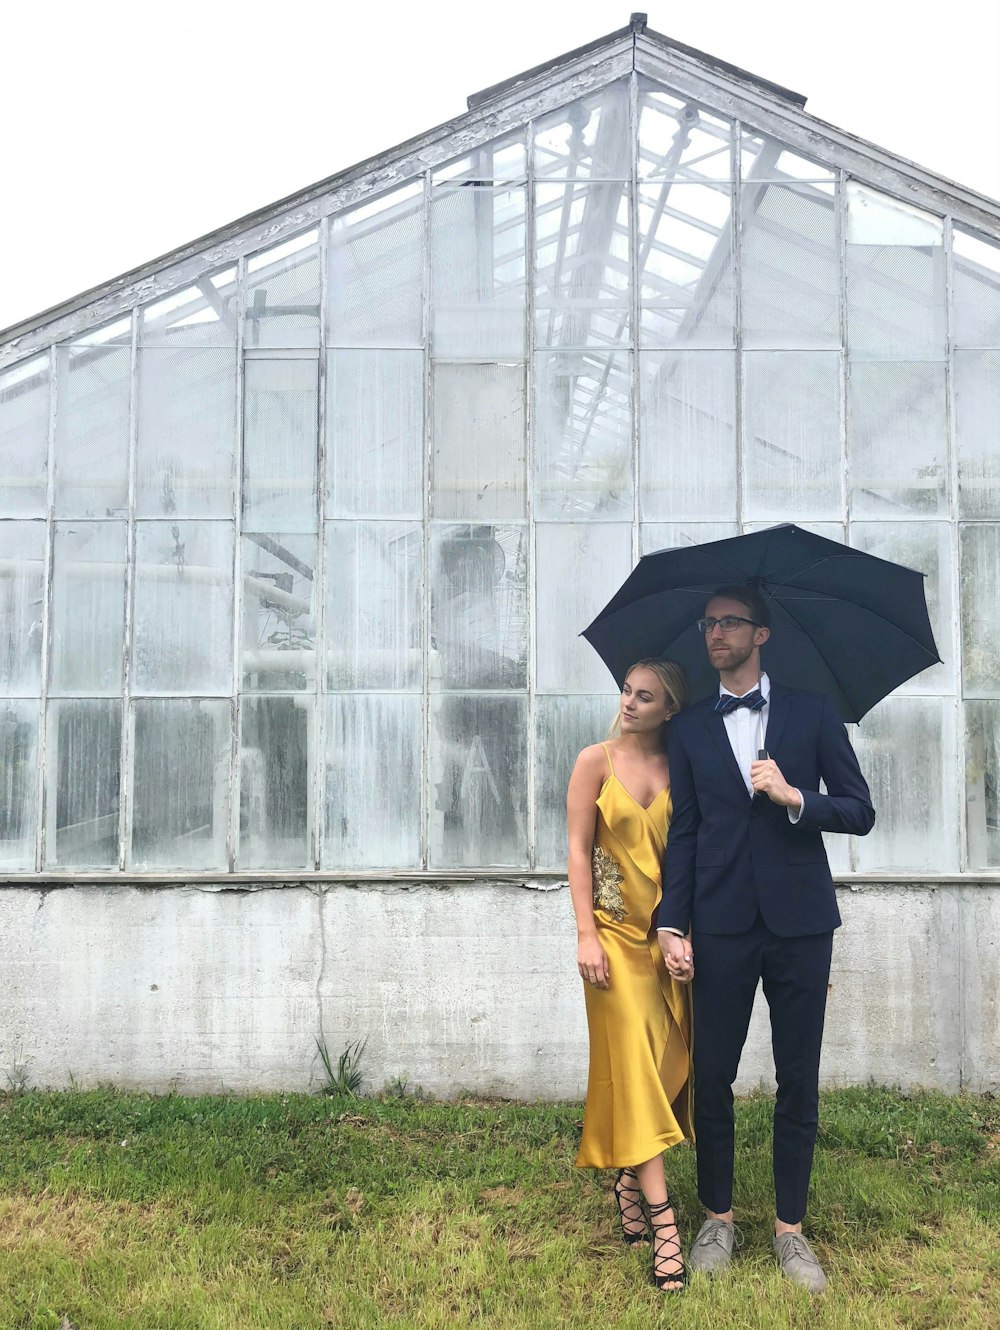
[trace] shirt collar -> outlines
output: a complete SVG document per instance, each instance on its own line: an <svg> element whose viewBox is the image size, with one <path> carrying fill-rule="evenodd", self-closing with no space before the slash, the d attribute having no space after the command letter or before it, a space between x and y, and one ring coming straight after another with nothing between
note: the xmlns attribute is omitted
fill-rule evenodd
<svg viewBox="0 0 1000 1330"><path fill-rule="evenodd" d="M765 671L761 676L759 684L754 686L760 688L762 695L766 702L769 698L770 688L770 683L768 675ZM736 696L722 686L720 681L719 690L720 696ZM753 687L741 696L745 696L750 692L754 692Z"/></svg>

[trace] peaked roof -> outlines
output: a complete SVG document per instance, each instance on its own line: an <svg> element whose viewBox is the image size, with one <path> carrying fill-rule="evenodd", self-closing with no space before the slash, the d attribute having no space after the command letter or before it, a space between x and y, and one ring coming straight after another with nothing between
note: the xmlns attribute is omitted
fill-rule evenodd
<svg viewBox="0 0 1000 1330"><path fill-rule="evenodd" d="M729 77L755 84L764 91L783 98L800 107L806 105L806 97L699 50L673 40L648 28L646 24L647 14L634 12L628 26L498 83L468 97L468 109L473 110L505 93L559 70L563 66L600 51L612 42L643 36L667 50L678 52Z"/></svg>
<svg viewBox="0 0 1000 1330"><path fill-rule="evenodd" d="M918 207L953 216L991 236L1000 236L1000 203L804 112L805 97L648 29L645 14L634 14L628 26L468 97L466 113L215 230L0 332L0 368L123 314L136 304L162 298L249 254L306 231L323 219L411 180L428 170L634 71L710 109L784 141L803 152Z"/></svg>

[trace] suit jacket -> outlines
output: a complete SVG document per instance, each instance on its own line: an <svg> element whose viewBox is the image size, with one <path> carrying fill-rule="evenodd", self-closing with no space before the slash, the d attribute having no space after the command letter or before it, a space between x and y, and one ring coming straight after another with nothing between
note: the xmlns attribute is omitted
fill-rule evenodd
<svg viewBox="0 0 1000 1330"><path fill-rule="evenodd" d="M831 931L841 922L821 831L867 835L876 820L870 793L842 723L827 697L771 684L765 745L787 782L801 790L805 802L798 823L791 823L787 809L760 795L751 799L733 752L722 716L714 710L715 697L686 708L670 721L668 741L673 811L663 865L663 888L657 926L719 934L736 934L749 930L759 911L767 927L778 936L793 937ZM821 778L828 793L818 793Z"/></svg>

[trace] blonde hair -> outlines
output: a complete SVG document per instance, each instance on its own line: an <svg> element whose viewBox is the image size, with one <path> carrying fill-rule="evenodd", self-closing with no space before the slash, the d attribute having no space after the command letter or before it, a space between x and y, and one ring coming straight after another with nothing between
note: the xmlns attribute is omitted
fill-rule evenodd
<svg viewBox="0 0 1000 1330"><path fill-rule="evenodd" d="M667 702L672 716L687 704L689 690L685 672L679 664L669 659L655 657L636 660L626 671L625 679L637 668L647 668L655 673L664 687ZM617 737L620 733L620 709L616 715L608 731L607 738Z"/></svg>

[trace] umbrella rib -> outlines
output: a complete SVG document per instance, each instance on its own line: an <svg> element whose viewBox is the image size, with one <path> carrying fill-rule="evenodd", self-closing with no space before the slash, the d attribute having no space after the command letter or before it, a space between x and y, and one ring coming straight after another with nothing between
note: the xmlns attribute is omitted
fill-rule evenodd
<svg viewBox="0 0 1000 1330"><path fill-rule="evenodd" d="M775 602L789 613L799 627L802 627L800 621L788 611L788 605L796 600L811 600L833 604L847 604L889 626L914 645L922 650L927 651L926 645L899 625L890 617L845 596L828 595L821 592L812 591L809 596L802 596L789 599L783 598ZM941 662L942 658L937 654L931 664ZM933 627L931 633L933 639Z"/></svg>
<svg viewBox="0 0 1000 1330"><path fill-rule="evenodd" d="M780 600L779 604L796 626L807 638L823 661L829 671L831 677L835 682L842 696L850 702L849 695L833 666L820 646L797 617L789 611L787 602Z"/></svg>
<svg viewBox="0 0 1000 1330"><path fill-rule="evenodd" d="M773 582L769 584L777 590L789 584L793 578L797 578L805 575L824 564L842 556L839 553L835 555L828 554L803 567L798 568L781 582Z"/></svg>

